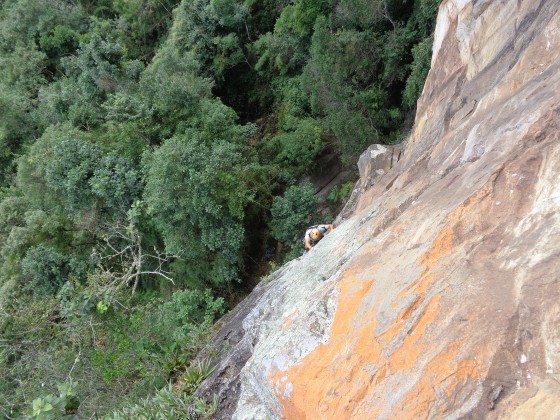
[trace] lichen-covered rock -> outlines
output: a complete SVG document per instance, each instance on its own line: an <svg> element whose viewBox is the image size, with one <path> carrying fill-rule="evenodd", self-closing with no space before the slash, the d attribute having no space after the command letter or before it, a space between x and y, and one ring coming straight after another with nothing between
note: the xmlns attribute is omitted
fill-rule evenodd
<svg viewBox="0 0 560 420"><path fill-rule="evenodd" d="M560 41L560 6L557 0L443 0L435 34L432 67L419 103L414 130L398 163L361 195L351 216L339 225L304 257L290 263L238 308L237 339L230 342L220 365L201 392L221 394L219 418L253 419L394 418L549 418L558 414L560 365ZM235 367L227 382L219 379L231 365ZM227 358L244 351L244 363ZM222 331L234 330L232 323Z"/></svg>

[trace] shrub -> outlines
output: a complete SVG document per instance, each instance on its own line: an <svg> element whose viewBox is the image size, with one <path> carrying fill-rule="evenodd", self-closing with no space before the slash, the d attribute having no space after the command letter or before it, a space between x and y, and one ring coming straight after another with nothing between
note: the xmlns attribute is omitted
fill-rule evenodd
<svg viewBox="0 0 560 420"><path fill-rule="evenodd" d="M138 404L129 405L119 410L115 411L110 415L103 417L107 420L149 419L154 420L179 419L192 419L200 416L203 418L210 418L217 409L218 401L216 396L212 403L207 403L204 399L191 396L186 392L182 392L174 390L171 384L160 390L154 395L148 398L141 400Z"/></svg>
<svg viewBox="0 0 560 420"><path fill-rule="evenodd" d="M32 417L38 419L44 420L60 418L64 415L68 415L73 413L78 409L80 402L75 393L75 385L71 380L67 383L59 384L57 387L59 392L58 396L50 394L34 399L32 405Z"/></svg>
<svg viewBox="0 0 560 420"><path fill-rule="evenodd" d="M196 359L187 369L183 377L184 383L184 389L188 392L193 393L205 379L211 375L215 369L215 367L212 367L209 359L199 360L201 359Z"/></svg>
<svg viewBox="0 0 560 420"><path fill-rule="evenodd" d="M168 386L160 390L154 395L148 398L141 400L138 404L129 405L105 417L107 420L151 419L191 418L191 414L190 403L193 399L186 393L182 392L176 393L172 386Z"/></svg>
<svg viewBox="0 0 560 420"><path fill-rule="evenodd" d="M332 188L330 192L327 197L327 200L334 203L341 203L347 199L352 193L355 183L353 182L346 182L346 183L338 185Z"/></svg>
<svg viewBox="0 0 560 420"><path fill-rule="evenodd" d="M275 156L274 162L284 168L295 177L310 173L314 167L317 156L325 149L326 144L322 139L322 129L320 124L316 121L310 118L304 119L297 118L290 115L285 115L281 117L280 125L282 131L269 140L265 146L265 153Z"/></svg>
<svg viewBox="0 0 560 420"><path fill-rule="evenodd" d="M273 232L273 236L279 241L284 242L290 242L297 240L309 217L316 207L317 201L314 195L314 188L310 183L292 186L287 189L283 196L275 198L272 205L272 219L270 223Z"/></svg>
<svg viewBox="0 0 560 420"><path fill-rule="evenodd" d="M57 251L47 246L40 245L30 249L22 261L22 267L24 275L30 276L34 292L39 296L46 295L53 295L59 290L66 280L69 272L68 258Z"/></svg>

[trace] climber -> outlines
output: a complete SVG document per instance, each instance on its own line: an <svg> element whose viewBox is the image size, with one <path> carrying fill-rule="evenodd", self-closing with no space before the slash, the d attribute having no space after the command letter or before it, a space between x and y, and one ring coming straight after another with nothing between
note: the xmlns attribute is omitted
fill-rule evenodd
<svg viewBox="0 0 560 420"><path fill-rule="evenodd" d="M333 224L322 224L318 225L312 226L306 230L303 243L304 243L304 255L323 238L324 234L330 231L334 228Z"/></svg>

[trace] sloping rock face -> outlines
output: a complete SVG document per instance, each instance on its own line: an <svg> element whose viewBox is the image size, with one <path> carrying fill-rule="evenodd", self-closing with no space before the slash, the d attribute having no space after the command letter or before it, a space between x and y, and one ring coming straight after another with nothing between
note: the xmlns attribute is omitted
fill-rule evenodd
<svg viewBox="0 0 560 420"><path fill-rule="evenodd" d="M444 0L440 8L434 43L432 68L419 104L414 131L399 162L361 196L353 215L337 226L309 254L285 266L227 318L215 343L222 351L219 366L200 391L203 395L220 395L219 418L251 419L492 418L552 418L560 412L560 125L560 3L556 0Z"/></svg>

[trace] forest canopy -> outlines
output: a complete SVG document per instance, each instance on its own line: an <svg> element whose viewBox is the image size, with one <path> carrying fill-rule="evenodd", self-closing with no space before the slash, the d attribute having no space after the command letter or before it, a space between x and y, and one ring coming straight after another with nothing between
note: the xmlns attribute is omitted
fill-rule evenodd
<svg viewBox="0 0 560 420"><path fill-rule="evenodd" d="M326 223L333 213L319 213L312 186L304 182L322 156L333 153L345 168L353 168L358 155L372 143L395 144L403 139L430 66L432 38L439 0L49 0L4 0L0 2L0 378L0 417L56 418L69 413L107 415L135 404L158 388L165 394L165 385L178 380L202 346L214 320L251 288L262 271L300 253L300 230L317 217Z"/></svg>

